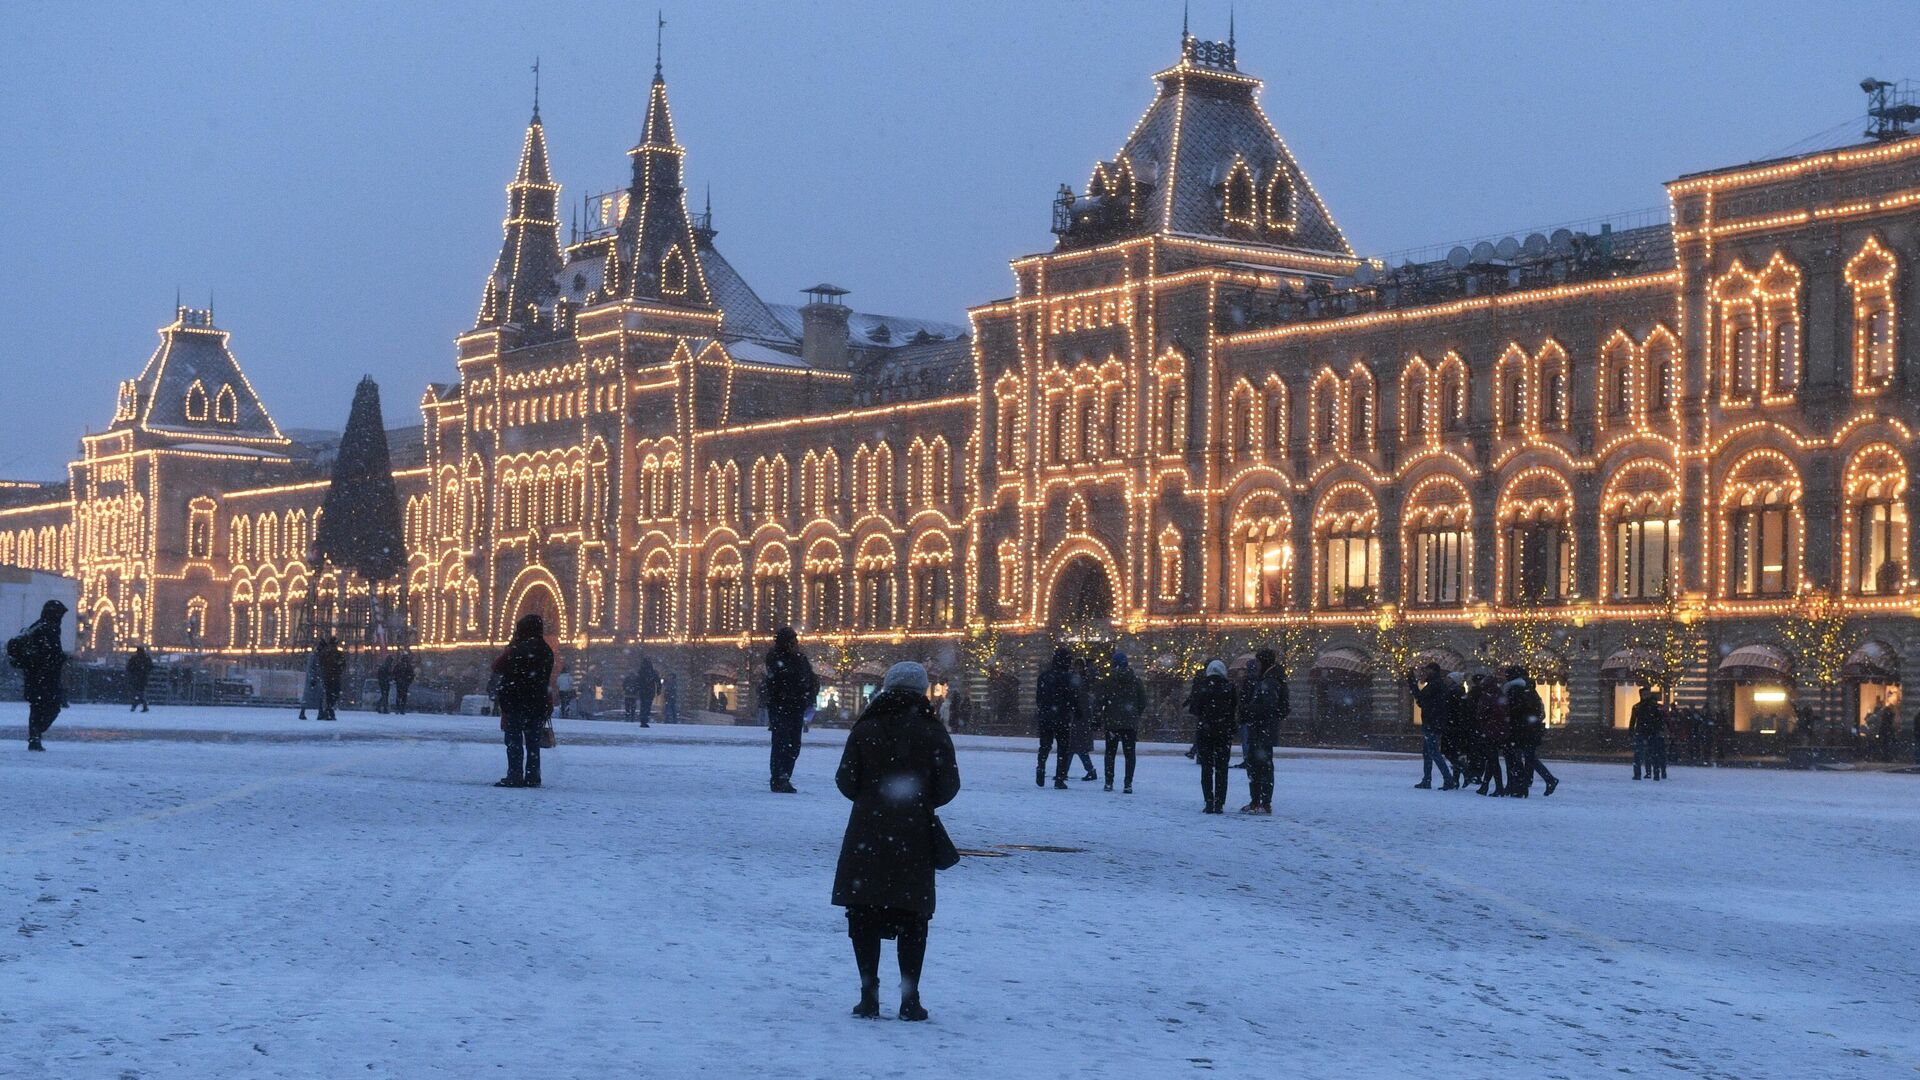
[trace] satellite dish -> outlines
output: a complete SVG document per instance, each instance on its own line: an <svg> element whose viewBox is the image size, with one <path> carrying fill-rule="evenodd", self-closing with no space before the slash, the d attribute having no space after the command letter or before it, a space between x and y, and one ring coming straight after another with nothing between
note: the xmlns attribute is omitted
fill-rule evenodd
<svg viewBox="0 0 1920 1080"><path fill-rule="evenodd" d="M1492 244L1484 241L1475 244L1470 253L1471 261L1476 264L1485 264L1491 262L1494 257L1495 250Z"/></svg>
<svg viewBox="0 0 1920 1080"><path fill-rule="evenodd" d="M1549 242L1543 234L1536 232L1528 235L1521 247L1528 256L1537 257L1544 255L1549 249Z"/></svg>
<svg viewBox="0 0 1920 1080"><path fill-rule="evenodd" d="M1469 264L1471 259L1469 249L1464 246L1457 245L1448 252L1446 260L1449 266L1457 270L1466 268Z"/></svg>
<svg viewBox="0 0 1920 1080"><path fill-rule="evenodd" d="M1552 250L1558 253L1567 253L1572 251L1573 245L1573 235L1567 228L1559 228L1552 233L1549 239L1549 245Z"/></svg>
<svg viewBox="0 0 1920 1080"><path fill-rule="evenodd" d="M1355 281L1362 285L1370 285L1376 280L1376 272L1372 264L1368 262L1362 262L1355 270L1353 277Z"/></svg>
<svg viewBox="0 0 1920 1080"><path fill-rule="evenodd" d="M1513 260L1520 252L1521 246L1518 240L1512 236L1508 236L1499 241L1495 246L1494 251L1497 258L1503 261Z"/></svg>

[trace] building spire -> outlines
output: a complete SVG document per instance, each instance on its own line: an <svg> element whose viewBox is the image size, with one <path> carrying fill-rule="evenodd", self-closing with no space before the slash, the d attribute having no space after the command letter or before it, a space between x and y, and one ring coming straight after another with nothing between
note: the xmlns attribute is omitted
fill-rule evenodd
<svg viewBox="0 0 1920 1080"><path fill-rule="evenodd" d="M540 123L540 61L538 55L531 67L533 78L533 94L532 123L536 124Z"/></svg>
<svg viewBox="0 0 1920 1080"><path fill-rule="evenodd" d="M1235 44L1235 6L1230 3L1228 44L1231 49Z"/></svg>
<svg viewBox="0 0 1920 1080"><path fill-rule="evenodd" d="M657 9L656 42L656 60L654 80L657 84L663 81L663 34L665 23L663 11Z"/></svg>
<svg viewBox="0 0 1920 1080"><path fill-rule="evenodd" d="M503 244L483 297L478 324L533 322L535 311L558 293L555 279L562 269L557 212L559 186L552 179L543 127L538 114L537 97L535 111L526 130L515 175L507 187L508 201L507 216L503 224Z"/></svg>

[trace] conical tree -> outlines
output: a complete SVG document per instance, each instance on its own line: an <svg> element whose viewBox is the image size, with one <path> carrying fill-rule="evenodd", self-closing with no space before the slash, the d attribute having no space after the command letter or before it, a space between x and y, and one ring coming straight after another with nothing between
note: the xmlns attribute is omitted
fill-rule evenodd
<svg viewBox="0 0 1920 1080"><path fill-rule="evenodd" d="M383 582L401 575L406 565L401 513L393 479L377 384L367 375L357 387L339 449L315 542L316 553L325 560L355 573L368 582Z"/></svg>

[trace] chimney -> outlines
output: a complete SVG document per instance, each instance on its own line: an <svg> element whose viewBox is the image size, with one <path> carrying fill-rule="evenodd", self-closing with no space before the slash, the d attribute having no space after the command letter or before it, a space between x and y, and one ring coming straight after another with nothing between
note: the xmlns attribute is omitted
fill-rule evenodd
<svg viewBox="0 0 1920 1080"><path fill-rule="evenodd" d="M803 322L802 359L810 367L822 370L846 372L850 370L850 350L847 336L850 312L842 299L848 291L830 284L822 283L807 289L808 302L801 310Z"/></svg>

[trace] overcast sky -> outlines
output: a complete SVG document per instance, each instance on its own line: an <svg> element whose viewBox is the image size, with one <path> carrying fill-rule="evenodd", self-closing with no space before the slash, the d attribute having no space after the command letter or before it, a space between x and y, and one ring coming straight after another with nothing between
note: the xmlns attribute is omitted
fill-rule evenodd
<svg viewBox="0 0 1920 1080"><path fill-rule="evenodd" d="M109 422L118 380L138 373L180 288L189 303L214 302L239 358L281 427L340 427L361 373L381 380L389 425L415 422L423 384L453 379L452 336L470 326L499 241L505 194L529 110L531 62L541 57L544 118L563 201L624 183L654 58L653 10L629 2L14 3L0 88L9 115L0 178L0 301L15 328L0 341L0 477L60 478L81 434ZM1314 4L1243 0L1236 15L1241 69L1265 79L1264 105L1358 251L1375 254L1663 205L1661 182L1680 174L1842 141L1865 112L1859 78L1920 76L1920 40L1908 2ZM1062 180L1081 188L1095 160L1113 155L1153 94L1149 75L1177 57L1180 2L755 3L702 0L666 10L666 73L694 200L711 183L720 247L766 299L786 302L822 278L851 289L860 309L962 320L966 307L1010 292L1009 258L1047 248L1050 196ZM1225 37L1228 0L1192 0L1195 34Z"/></svg>

